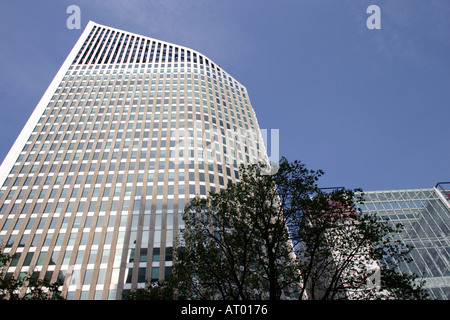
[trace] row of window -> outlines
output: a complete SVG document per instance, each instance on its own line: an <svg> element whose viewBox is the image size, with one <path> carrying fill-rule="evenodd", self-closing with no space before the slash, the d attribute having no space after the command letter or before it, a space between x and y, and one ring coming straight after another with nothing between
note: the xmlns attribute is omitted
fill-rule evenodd
<svg viewBox="0 0 450 320"><path fill-rule="evenodd" d="M58 167L53 165L50 168L50 174L45 176L42 172L35 176L33 170L37 166L33 166L26 176L10 177L5 181L12 187L9 191L4 187L0 193L0 200L5 192L7 194L3 200L7 203L15 197L24 202L28 199L44 199L48 193L52 199L59 190L62 197L72 198L76 197L77 185L87 184L93 187L93 197L97 197L100 187L104 190L103 195L109 195L115 197L123 194L122 189L125 190L124 196L130 195L132 183L136 182L141 186L146 185L147 195L153 195L152 187L158 188L157 193L166 187L173 190L175 184L180 188L184 188L184 184L195 185L197 180L201 186L207 182L214 187L217 182L223 186L225 176L222 172L222 166L217 163L219 181L215 177L212 167L207 173L200 162L197 166L198 174L193 171L178 170L168 169L167 173L155 170L154 161L151 161L150 170L147 174L143 169L147 162L139 162L137 167L139 171L135 172L134 169L136 162L121 162L118 166L113 162L109 164L109 171L106 170L106 163L88 165L87 163L73 164L69 167L69 172L61 176L58 172ZM232 170L226 166L226 175L230 181L233 173L235 178L239 179L239 174L237 169ZM85 198L91 188L86 188L80 197ZM37 197L37 188L27 189L27 187L40 185L40 190ZM66 165L61 165L60 172L65 172ZM21 166L14 166L12 175L16 169ZM194 168L194 164L190 163L189 167ZM22 185L21 189L13 188ZM125 165L129 166L125 172ZM96 170L99 170L95 179ZM67 194L70 187L71 193ZM177 194L185 195L184 192ZM22 165L22 169L27 167ZM118 167L119 171L114 170ZM111 188L114 192L110 193Z"/></svg>
<svg viewBox="0 0 450 320"><path fill-rule="evenodd" d="M69 238L65 244L68 247L87 245L90 234L91 228L87 227L83 228L82 233L76 225L80 225L80 221L73 221L72 229L66 230L62 224L60 229L55 233L56 229L52 229L51 225L46 228L45 227L47 217L42 217L43 225L39 225L34 231L35 232L30 243L30 248L37 248L40 241L44 238L41 249L49 247L54 237L56 240L54 246L59 247L63 245L66 234L69 233ZM162 237L161 222L161 217L155 221L152 239L150 236L150 223L145 223L141 226L142 230L139 231L141 235L139 245L142 246L147 246L151 243L158 244L162 242L168 243L172 243L174 239L174 234L171 215L168 213L167 218L164 240ZM107 218L108 226L105 233L104 241L100 244L101 231L95 233L90 245L111 245L114 234L114 225L117 215L110 214ZM14 242L18 240L18 247L24 247L29 239L30 233L23 233L19 239L16 234L11 234L8 239L4 239L4 244L5 248L11 248ZM129 245L132 246L136 245L137 231L132 231L130 237ZM127 215L122 215L120 219L120 226L125 227L126 225ZM116 243L118 245L124 244L124 237L119 237ZM34 222L35 218L31 218L27 225ZM150 219L150 215L144 215L144 219L146 218ZM79 241L76 240L81 232L81 237ZM134 230L138 227L132 225L132 230ZM53 217L57 222L60 217ZM105 216L99 216L99 220L101 220ZM25 219L19 219L18 224ZM94 229L100 230L101 226ZM66 217L63 219L70 219L70 217ZM87 221L84 225L89 225ZM45 229L45 233L41 232ZM20 258L20 254L16 258ZM162 216L161 214L156 216Z"/></svg>
<svg viewBox="0 0 450 320"><path fill-rule="evenodd" d="M198 71L195 64L194 69L190 70L190 64L186 70L182 69L178 70L165 69L164 64L160 66L163 69L158 69L157 63L152 71L150 64L146 70L143 65L139 71L139 65L134 66L130 65L128 67L123 64L121 70L119 64L114 68L119 70L106 70L102 69L98 70L91 67L86 71L84 66L81 71L71 66L67 72L63 80L68 80L67 76L70 76L70 81L88 80L88 75L101 75L112 76L108 83L105 79L100 83L101 76L94 82L88 83L96 86L100 85L104 86L113 84L113 79L116 78L118 86L120 80L131 80L130 84L134 85L137 78L137 85L142 84L144 77L143 73L146 73L144 83L149 84L148 79L152 78L154 79L158 78L158 72L160 80L158 84L162 84L161 80L166 77L166 84L170 84L169 79L172 78L175 84L180 77L180 83L184 84L184 78L186 75L188 83L191 83L191 71L194 75L194 84L198 85L198 72L201 76L202 82L202 86L205 86L205 74L210 88L213 81L217 92L217 84L219 83L221 89L224 85L228 92L230 86L232 94L236 93L234 87L238 95L242 94L245 98L245 88L237 83L237 81L228 76L228 80L225 74L223 79L220 73L217 77L213 70L212 78L208 67L206 73L202 70ZM156 80L152 80L152 84L156 84ZM170 69L170 64L168 66Z"/></svg>
<svg viewBox="0 0 450 320"><path fill-rule="evenodd" d="M61 224L58 228L67 230L72 216L64 214L64 218L61 219L57 212L53 212L51 219L46 211L40 218L33 214L37 213L32 211L30 217L27 219L24 217L17 219L12 230L20 231L24 221L28 221L23 230L30 230L36 227L36 230L44 230L46 224L49 220L48 230L54 230L57 226L59 221ZM116 207L116 210L108 210L109 215L105 216L106 210L99 211L99 214L93 222L94 217L88 214L84 220L83 224L81 224L82 218L81 216L76 216L70 228L94 229L103 227L107 228L111 228L115 226L116 219L117 215L113 213L118 211ZM141 222L138 214L133 214L132 219L131 228L133 229L139 226L145 229L150 227L150 221L151 215L145 213ZM173 226L173 213L167 212L165 215L165 226ZM155 213L155 217L154 228L161 228L162 224L162 214ZM2 227L3 230L8 230L13 219L6 219L5 223ZM124 215L119 226L126 226L126 215ZM149 211L149 204L146 203L146 212ZM135 206L135 212L138 213L140 209ZM173 203L168 203L168 207L172 207ZM162 208L162 203L159 207ZM69 213L70 215L70 211L65 211Z"/></svg>
<svg viewBox="0 0 450 320"><path fill-rule="evenodd" d="M132 195L132 185L126 186L112 186L88 188L83 188L83 194L80 199L75 198L80 189L75 185L74 187L66 186L61 189L57 188L49 189L41 189L36 197L36 189L32 189L26 198L19 198L21 192L26 193L23 190L19 191L16 202L5 201L0 207L0 220L6 213L13 219L16 214L27 213L49 213L54 212L58 213L64 210L71 213L74 209L77 212L94 212L98 202L98 210L101 212L112 211L116 212L119 211L119 201L123 203ZM192 195L196 194L203 195L207 194L206 185L200 185L196 186L192 181L188 186L180 185L159 185L149 184L145 190L145 194L142 193L142 186L136 187L136 195L146 197L146 208L151 208L152 202L152 197L154 193L162 196L165 188L168 195L174 195L176 190L181 202L184 202L185 192L187 191ZM168 211L173 209L173 198L167 198L165 207ZM162 199L155 199L155 210L162 210L163 206ZM24 202L28 199L35 199L36 203L28 202ZM8 196L17 192L13 190L8 192ZM121 210L127 211L126 202ZM85 194L92 193L92 197L86 197ZM214 186L211 186L210 191L216 190ZM85 201L89 201L89 205L85 207ZM95 196L101 192L103 197ZM124 200L119 200L123 194ZM45 206L43 203L44 199L46 202ZM3 228L7 227L6 223ZM110 198L113 201L109 202Z"/></svg>
<svg viewBox="0 0 450 320"><path fill-rule="evenodd" d="M164 73L167 73L167 77L171 77L178 78L178 74L183 78L182 74L187 73L190 79L189 73L199 73L208 77L208 81L210 82L211 78L225 84L226 88L229 85L234 93L233 88L236 88L238 95L240 90L245 98L245 88L242 86L223 71L223 73L217 71L217 76L215 70L208 67L203 71L205 68L201 65L187 63L186 65L183 63L179 64L159 64L155 63L152 68L152 64L144 64L128 65L124 64L110 65L107 69L104 65L101 69L99 66L70 66L66 75L78 76L87 75L119 75L120 80L122 75L131 74L133 79L136 79L136 75L140 73L139 78L142 79L142 73L159 73L162 78ZM147 80L150 76L146 76ZM157 76L153 76L154 79Z"/></svg>
<svg viewBox="0 0 450 320"><path fill-rule="evenodd" d="M218 90L217 86L215 86L215 92L210 84L208 90L203 81L201 88L197 84L193 86L188 84L186 87L182 81L179 85L175 80L174 83L159 84L157 87L155 84L148 86L145 82L143 86L138 84L134 87L132 83L129 85L125 80L121 84L96 87L88 84L87 86L82 82L78 87L76 83L67 88L56 90L53 99L56 100L59 94L60 100L65 100L71 97L71 95L77 94L76 97L86 100L89 99L115 99L147 97L147 93L151 96L155 96L150 93L173 92L173 96L179 95L182 96L190 92L209 94L210 100L213 101L213 96L220 97L225 100L225 94L229 97L230 107L232 98L235 106L238 104L237 100L243 101L241 97L236 98L235 94L230 94L228 90L226 92L222 89Z"/></svg>
<svg viewBox="0 0 450 320"><path fill-rule="evenodd" d="M212 136L219 136L219 131L225 144L229 141L226 137L245 139L246 137L253 138L248 141L251 142L256 141L256 131L248 129L238 129L235 125L233 130L229 124L225 130L222 119L219 121L221 129L218 128L215 117L212 117L212 126L207 121L208 115L195 114L195 120L192 113L186 113L186 120L183 120L185 113L180 112L180 119L173 118L169 121L167 113L163 115L161 120L159 114L155 114L152 121L152 114L146 114L147 121L144 121L144 115L122 114L122 116L117 114L111 117L110 115L102 116L98 116L85 114L77 116L71 115L66 115L64 120L60 115L53 124L51 119L44 124L46 130L39 133L41 135L51 135L45 140L52 140L52 143L57 143L59 139L66 140L75 140L79 132L92 128L97 131L101 124L101 130L108 130L109 134L109 139L142 139L149 138L151 133L151 138L158 138L161 131L161 137L165 137L169 134L173 140L178 133L182 137L194 137L194 126L197 131L197 138L201 138L205 135ZM91 132L91 139L102 139L102 137L95 137L96 132ZM34 139L38 133L37 129L29 139ZM86 136L89 133L82 133ZM242 121L238 121L241 126ZM99 134L104 136L104 132ZM136 118L141 120L134 121ZM153 129L150 128L152 123ZM233 124L237 124L234 120ZM85 140L82 136L81 140Z"/></svg>

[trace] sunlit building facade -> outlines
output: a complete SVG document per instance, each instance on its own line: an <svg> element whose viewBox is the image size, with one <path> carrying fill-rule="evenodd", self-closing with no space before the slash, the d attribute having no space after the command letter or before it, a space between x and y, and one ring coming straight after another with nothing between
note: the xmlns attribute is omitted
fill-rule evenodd
<svg viewBox="0 0 450 320"><path fill-rule="evenodd" d="M4 252L16 255L7 269L6 277L19 277L29 272L39 278L54 281L59 277L64 279L63 295L68 299L120 299L130 290L144 286L146 280L162 279L172 272L172 255L178 232L183 226L181 214L187 201L196 194L205 195L210 191L216 191L237 179L239 165L267 160L263 139L245 87L208 58L196 50L90 22L59 70L0 167L0 240Z"/></svg>
<svg viewBox="0 0 450 320"><path fill-rule="evenodd" d="M399 270L410 274L414 273L419 276L419 280L425 280L425 287L428 291L431 299L450 300L450 183L439 183L434 188L378 191L364 191L364 204L360 207L363 211L376 214L382 218L386 218L393 224L401 223L405 229L399 236L404 243L410 245L414 248L411 252L412 261L408 264L402 263L398 266Z"/></svg>

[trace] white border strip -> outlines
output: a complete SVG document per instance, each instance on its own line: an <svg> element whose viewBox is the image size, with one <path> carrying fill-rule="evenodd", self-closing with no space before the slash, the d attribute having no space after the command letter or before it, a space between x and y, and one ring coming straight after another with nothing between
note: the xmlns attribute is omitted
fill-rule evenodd
<svg viewBox="0 0 450 320"><path fill-rule="evenodd" d="M78 53L92 28L95 26L95 22L89 21L85 29L67 57L47 89L28 120L8 153L0 166L0 187L3 185L24 147L44 111L54 94L56 90Z"/></svg>

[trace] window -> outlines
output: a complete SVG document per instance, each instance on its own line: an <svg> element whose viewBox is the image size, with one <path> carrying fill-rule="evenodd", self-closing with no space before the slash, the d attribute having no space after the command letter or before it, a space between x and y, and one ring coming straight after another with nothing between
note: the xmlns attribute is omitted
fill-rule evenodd
<svg viewBox="0 0 450 320"><path fill-rule="evenodd" d="M139 268L138 271L138 277L137 282L140 283L145 282L145 278L146 268Z"/></svg>
<svg viewBox="0 0 450 320"><path fill-rule="evenodd" d="M106 270L104 269L100 269L98 274L97 283L98 284L104 284L105 279L106 275Z"/></svg>
<svg viewBox="0 0 450 320"><path fill-rule="evenodd" d="M172 261L173 258L172 251L173 250L172 247L168 247L167 249L166 247L165 254L165 261Z"/></svg>
<svg viewBox="0 0 450 320"><path fill-rule="evenodd" d="M151 274L151 280L158 280L159 278L159 267L152 267Z"/></svg>
<svg viewBox="0 0 450 320"><path fill-rule="evenodd" d="M93 272L93 270L90 269L86 270L86 271L83 283L85 285L89 285L91 283Z"/></svg>

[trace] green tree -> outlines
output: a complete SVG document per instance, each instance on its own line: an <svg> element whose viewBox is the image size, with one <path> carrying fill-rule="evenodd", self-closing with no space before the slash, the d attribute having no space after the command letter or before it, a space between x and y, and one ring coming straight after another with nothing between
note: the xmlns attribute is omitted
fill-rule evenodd
<svg viewBox="0 0 450 320"><path fill-rule="evenodd" d="M266 174L271 171L264 165L253 165L241 168L239 182L229 184L225 189L202 198L198 196L192 199L185 209L183 217L186 226L180 231L180 238L175 250L174 273L170 283L158 283L133 294L136 299L160 299L170 297L193 299L282 299L296 297L300 299L424 299L428 297L422 283L416 283L417 276L399 272L396 268L401 261L409 262L410 248L394 237L402 230L401 224L394 226L374 215L367 214L358 209L363 200L362 190L335 189L331 191L320 189L317 183L323 172L310 170L299 161L289 162L283 157L275 174Z"/></svg>

